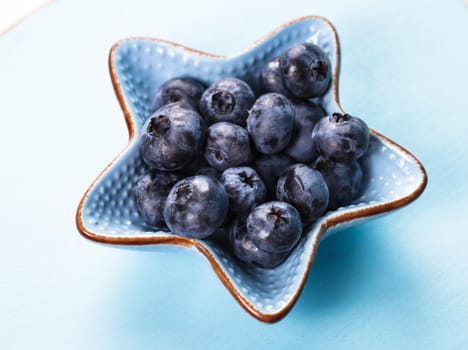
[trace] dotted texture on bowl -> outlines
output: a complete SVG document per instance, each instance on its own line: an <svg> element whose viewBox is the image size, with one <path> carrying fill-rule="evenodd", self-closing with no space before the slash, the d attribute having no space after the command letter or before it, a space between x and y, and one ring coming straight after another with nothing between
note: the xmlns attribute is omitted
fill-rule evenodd
<svg viewBox="0 0 468 350"><path fill-rule="evenodd" d="M337 48L335 44L333 33L325 23L320 21L313 21L308 25L303 22L296 23L286 28L276 35L259 44L250 50L234 56L218 58L191 53L184 48L148 39L134 39L122 41L114 52L118 79L124 93L126 103L130 110L138 132L151 112L155 94L160 85L171 78L179 76L189 76L199 79L208 85L223 77L234 76L246 81L255 91L259 91L260 70L267 61L278 56L293 44L306 41L314 43L321 47L328 56L334 68L337 64ZM334 80L326 95L315 101L322 104L326 110L337 110L333 94L335 82Z"/></svg>
<svg viewBox="0 0 468 350"><path fill-rule="evenodd" d="M156 89L165 81L175 76L192 76L209 84L224 76L235 76L248 82L258 92L259 69L269 60L277 56L294 43L308 41L319 45L329 57L336 77L338 72L338 45L333 31L328 23L318 18L306 18L283 28L247 51L230 57L212 57L169 43L148 39L130 39L119 42L113 52L114 69L123 95L123 101L129 111L136 136L128 147L94 184L83 203L81 219L87 231L108 237L171 236L171 232L157 231L144 224L131 197L131 188L138 177L146 169L140 158L139 145L139 134L142 126L150 114ZM285 263L273 269L264 269L240 263L216 239L203 241L203 246L212 255L222 272L229 280L237 295L244 299L259 313L266 315L278 314L290 305L300 291L300 287L305 279L316 246L320 241L321 226L328 220L394 201L413 193L424 180L424 175L417 161L397 146L378 136L372 135L369 150L361 161L364 171L364 187L361 195L352 205L329 212L306 232ZM330 113L341 111L335 95L338 82L334 79L327 93L317 101ZM343 220L333 228L356 223L360 220Z"/></svg>

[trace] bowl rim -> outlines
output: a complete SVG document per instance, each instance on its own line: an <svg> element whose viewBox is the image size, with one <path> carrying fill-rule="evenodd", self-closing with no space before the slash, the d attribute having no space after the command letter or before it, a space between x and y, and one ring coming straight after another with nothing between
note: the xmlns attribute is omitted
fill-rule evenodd
<svg viewBox="0 0 468 350"><path fill-rule="evenodd" d="M78 205L75 218L77 229L82 236L95 242L116 245L126 245L131 246L161 244L177 245L196 249L207 258L215 273L241 307L255 318L266 323L273 323L279 321L287 315L297 301L304 287L310 272L321 238L328 229L357 219L374 216L395 210L409 204L421 195L427 184L427 174L421 162L410 152L395 142L370 128L371 134L394 147L414 161L421 173L421 180L415 190L407 195L388 202L376 204L348 212L338 213L322 222L314 239L312 250L308 258L305 272L301 278L299 285L289 302L284 304L276 313L265 313L259 310L238 291L234 284L207 247L199 240L175 235L169 236L110 236L105 234L94 232L87 228L83 220L83 211L84 205L90 193L104 175L131 147L136 137L136 127L129 108L125 100L124 93L118 78L114 54L118 46L124 42L136 40L142 40L153 41L184 49L198 55L216 59L225 59L241 55L274 36L287 27L300 22L313 19L324 22L331 30L336 48L336 65L333 72L333 99L339 109L343 111L339 99L338 91L341 56L337 31L330 21L323 17L314 15L300 17L284 23L256 41L243 50L232 55L218 55L204 52L167 40L151 37L130 37L119 40L111 47L108 58L108 63L112 84L123 113L129 135L128 142L126 146L101 172L86 190Z"/></svg>

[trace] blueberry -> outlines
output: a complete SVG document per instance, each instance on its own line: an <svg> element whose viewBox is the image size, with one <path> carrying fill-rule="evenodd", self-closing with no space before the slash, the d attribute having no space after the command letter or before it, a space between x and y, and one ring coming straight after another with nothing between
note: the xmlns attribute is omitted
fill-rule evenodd
<svg viewBox="0 0 468 350"><path fill-rule="evenodd" d="M132 189L132 196L139 212L145 222L149 225L161 228L165 227L165 223L163 215L163 210L165 201L173 185L179 180L179 176L173 173L172 173L153 170L145 173L137 179Z"/></svg>
<svg viewBox="0 0 468 350"><path fill-rule="evenodd" d="M220 181L223 185L228 195L231 210L237 213L242 217L246 217L252 209L265 200L266 196L266 188L262 180L254 169L246 166L242 167L227 168L221 175Z"/></svg>
<svg viewBox="0 0 468 350"><path fill-rule="evenodd" d="M160 86L155 96L153 111L157 110L164 105L175 102L179 102L187 104L196 110L198 110L199 100L205 89L205 86L199 81L193 78L187 77L177 77L167 81Z"/></svg>
<svg viewBox="0 0 468 350"><path fill-rule="evenodd" d="M262 155L256 159L254 163L254 167L264 182L267 188L268 194L268 198L272 199L276 198L276 187L277 181L280 176L286 168L293 164L294 162L291 158L281 153L269 155Z"/></svg>
<svg viewBox="0 0 468 350"><path fill-rule="evenodd" d="M157 110L146 122L143 127L142 134L142 142L141 147L143 160L151 167L160 170L169 171L181 169L187 164L191 162L201 150L204 133L204 124L200 115L192 109L177 103L173 103L164 106Z"/></svg>
<svg viewBox="0 0 468 350"><path fill-rule="evenodd" d="M247 122L247 129L254 143L256 148L260 153L271 154L279 152L287 146L291 139L295 113L294 107L288 99L282 95L277 93L267 93L258 98L250 110Z"/></svg>
<svg viewBox="0 0 468 350"><path fill-rule="evenodd" d="M328 209L333 210L343 206L349 205L357 196L361 187L363 174L360 164L355 160L345 163L335 162L320 156L315 162L314 167L321 172L328 186L330 196Z"/></svg>
<svg viewBox="0 0 468 350"><path fill-rule="evenodd" d="M329 200L329 191L325 181L320 172L304 164L294 164L286 169L278 180L277 185L277 190L276 194L278 200L286 201L296 207L300 214L304 225L312 223L323 214L324 214L327 208Z"/></svg>
<svg viewBox="0 0 468 350"><path fill-rule="evenodd" d="M312 131L317 121L325 115L324 112L320 106L308 101L302 100L295 100L297 101L292 101L295 108L295 113L293 134L290 143L283 152L298 162L303 163L309 163L318 157L318 152L314 144L312 136Z"/></svg>
<svg viewBox="0 0 468 350"><path fill-rule="evenodd" d="M300 238L302 233L302 227L300 215L296 208L286 202L276 201L270 201L262 204L256 207L249 215L246 222L247 232L250 239L259 249L272 253L288 252L296 245Z"/></svg>
<svg viewBox="0 0 468 350"><path fill-rule="evenodd" d="M195 174L196 175L205 175L214 179L217 180L220 178L221 174L219 171L212 167L207 166L209 167L204 167L199 169Z"/></svg>
<svg viewBox="0 0 468 350"><path fill-rule="evenodd" d="M316 146L321 154L327 158L337 161L348 161L361 157L366 151L368 147L370 135L369 130L365 122L359 118L350 116L349 114L333 113L333 115L322 118L316 124L312 133Z"/></svg>
<svg viewBox="0 0 468 350"><path fill-rule="evenodd" d="M254 93L247 83L237 78L229 77L220 80L212 84L203 94L200 101L200 110L209 124L222 121L229 122L244 126L248 113L249 109L255 101L255 97Z"/></svg>
<svg viewBox="0 0 468 350"><path fill-rule="evenodd" d="M283 82L286 88L296 97L307 99L322 96L329 87L331 78L331 65L329 60L325 53L317 46L311 43L300 43L292 46L280 56L280 66Z"/></svg>
<svg viewBox="0 0 468 350"><path fill-rule="evenodd" d="M189 177L181 180L174 185L169 193L164 206L164 218L167 225L173 233L191 238L203 238L212 234L218 229L225 219L228 209L228 196L222 185L218 181L203 175Z"/></svg>
<svg viewBox="0 0 468 350"><path fill-rule="evenodd" d="M248 163L252 157L250 146L249 136L246 130L240 126L229 122L219 122L212 125L207 129L207 133L204 151L205 158L210 165L216 169L222 171L230 167L234 167Z"/></svg>
<svg viewBox="0 0 468 350"><path fill-rule="evenodd" d="M285 96L290 96L290 92L286 88L283 83L282 78L279 62L279 56L267 63L264 67L261 72L261 77L262 87L264 92L276 92L281 94Z"/></svg>
<svg viewBox="0 0 468 350"><path fill-rule="evenodd" d="M256 265L265 268L272 268L281 264L289 254L289 252L273 253L261 250L251 241L247 233L245 222L238 219L231 224L229 231L229 241L233 254L240 260L246 263Z"/></svg>

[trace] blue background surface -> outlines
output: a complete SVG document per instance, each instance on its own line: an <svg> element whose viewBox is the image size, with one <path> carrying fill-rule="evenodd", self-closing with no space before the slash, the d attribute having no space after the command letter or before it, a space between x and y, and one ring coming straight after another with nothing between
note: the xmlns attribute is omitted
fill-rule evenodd
<svg viewBox="0 0 468 350"><path fill-rule="evenodd" d="M468 6L461 1L269 1L269 7L250 1L193 3L142 1L86 1L59 1L47 7L10 32L0 37L0 110L2 134L0 138L1 179L0 184L0 348L5 349L147 349L248 349L252 348L463 349L468 348L468 179L468 81ZM156 36L216 54L236 53L287 20L312 13L331 19L339 33L342 51L340 90L342 106L351 113L363 117L370 126L413 152L425 165L430 182L422 196L409 206L387 216L336 235L323 242L302 295L288 317L273 325L260 323L243 311L217 278L205 259L193 251L175 247L140 250L126 250L90 243L78 234L73 221L77 204L90 182L127 143L127 131L107 70L107 54L115 40L133 35Z"/></svg>

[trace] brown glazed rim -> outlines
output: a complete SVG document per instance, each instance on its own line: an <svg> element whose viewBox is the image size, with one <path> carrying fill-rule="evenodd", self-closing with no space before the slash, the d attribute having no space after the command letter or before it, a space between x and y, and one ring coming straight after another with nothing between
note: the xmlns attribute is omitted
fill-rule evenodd
<svg viewBox="0 0 468 350"><path fill-rule="evenodd" d="M109 58L109 68L114 89L124 114L129 133L129 141L126 147L100 174L86 191L79 204L76 215L76 224L79 231L85 238L102 243L121 245L134 245L167 244L194 247L207 258L216 274L238 303L251 315L261 321L271 323L279 321L290 311L297 300L305 284L315 257L318 245L322 236L327 229L356 219L378 215L401 207L408 204L417 198L423 191L427 183L427 174L421 163L408 151L389 139L375 131L371 130L373 135L391 145L411 158L416 162L422 174L422 180L415 190L406 196L392 201L346 212L334 216L324 221L321 225L318 233L314 237L313 248L308 260L306 271L301 280L298 288L289 303L285 305L277 313L266 314L257 309L239 292L208 249L198 240L173 235L169 236L110 236L90 231L85 225L82 218L84 204L90 192L111 166L123 155L135 139L135 127L130 110L125 101L124 96L117 74L113 54L119 44L125 41L139 39L160 42L184 49L196 54L213 58L227 58L232 57L215 55L203 52L172 42L155 38L134 37L121 40L114 44L110 51ZM270 38L283 29L293 24L309 19L317 19L326 23L332 31L337 49L337 64L333 72L333 78L336 83L333 86L334 99L341 110L338 95L338 83L340 59L340 48L336 30L328 20L319 16L304 16L288 22L279 27L259 40L255 41L251 46L237 55L247 51Z"/></svg>

